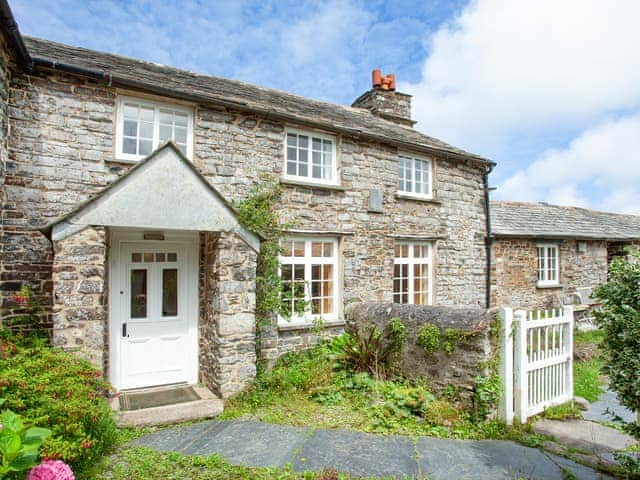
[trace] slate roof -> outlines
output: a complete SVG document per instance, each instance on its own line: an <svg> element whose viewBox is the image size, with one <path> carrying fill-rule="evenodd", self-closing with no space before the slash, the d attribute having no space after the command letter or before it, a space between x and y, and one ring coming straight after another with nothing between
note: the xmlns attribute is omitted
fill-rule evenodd
<svg viewBox="0 0 640 480"><path fill-rule="evenodd" d="M104 76L116 85L133 82L148 90L205 103L220 104L243 110L264 114L277 118L352 135L366 137L401 147L492 164L490 160L455 147L411 128L381 118L364 109L318 101L275 90L223 78L203 75L162 65L25 36L24 41L36 65L46 65L41 60L54 61L60 69L65 65L104 72Z"/></svg>
<svg viewBox="0 0 640 480"><path fill-rule="evenodd" d="M564 238L583 239L631 240L640 240L640 216L619 214L597 211L576 207L560 206L543 203L531 203L507 201L492 201L490 207L491 212L492 234L496 237L514 237L560 239Z"/></svg>

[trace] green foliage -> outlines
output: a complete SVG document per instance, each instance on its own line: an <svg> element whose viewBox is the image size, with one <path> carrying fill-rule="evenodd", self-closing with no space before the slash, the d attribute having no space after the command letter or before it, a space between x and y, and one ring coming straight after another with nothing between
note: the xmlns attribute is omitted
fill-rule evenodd
<svg viewBox="0 0 640 480"><path fill-rule="evenodd" d="M276 207L282 192L280 185L276 181L266 180L254 187L248 196L237 204L238 216L239 221L250 230L262 236L261 248L257 258L256 275L256 314L258 323L263 324L269 322L272 315L277 314L287 318L290 314L282 299L282 282L278 272L279 266L278 259L280 252L280 241L289 225L281 224L279 214Z"/></svg>
<svg viewBox="0 0 640 480"><path fill-rule="evenodd" d="M21 417L10 410L4 410L0 415L0 479L12 477L17 478L23 478L26 471L37 464L38 457L38 452L43 440L52 434L50 430L33 426L25 425ZM5 401L4 399L0 399L0 407Z"/></svg>
<svg viewBox="0 0 640 480"><path fill-rule="evenodd" d="M542 414L545 418L555 420L564 420L572 418L581 418L581 414L579 409L573 401L545 408Z"/></svg>
<svg viewBox="0 0 640 480"><path fill-rule="evenodd" d="M574 342L576 345L583 344L597 344L601 343L604 337L603 331L598 329L586 331L574 331Z"/></svg>
<svg viewBox="0 0 640 480"><path fill-rule="evenodd" d="M583 361L577 361L573 363L574 381L574 395L584 398L590 402L595 402L599 398L603 391L603 382L601 372L603 365L603 361L599 358L595 357L591 359Z"/></svg>
<svg viewBox="0 0 640 480"><path fill-rule="evenodd" d="M9 306L1 311L4 318L4 327L11 332L20 334L20 340L26 342L32 342L40 340L48 341L49 337L49 332L45 322L45 312L41 303L36 299L30 286L25 283L21 289L9 298Z"/></svg>
<svg viewBox="0 0 640 480"><path fill-rule="evenodd" d="M601 308L595 312L598 323L604 334L602 348L605 359L605 371L609 376L611 389L616 392L622 404L633 411L640 412L640 251L629 251L631 261L616 257L609 266L609 281L595 289L594 295L601 303Z"/></svg>
<svg viewBox="0 0 640 480"><path fill-rule="evenodd" d="M426 323L418 328L416 343L428 354L434 353L436 351L440 348L440 329L438 326L428 323Z"/></svg>
<svg viewBox="0 0 640 480"><path fill-rule="evenodd" d="M71 464L76 472L87 469L116 443L117 430L111 416L111 412L104 398L110 387L100 379L100 374L88 363L60 350L43 347L15 347L12 353L0 363L0 397L5 397L7 406L31 423L51 429L52 435L44 440L41 454L51 459L60 459Z"/></svg>
<svg viewBox="0 0 640 480"><path fill-rule="evenodd" d="M354 334L347 334L339 343L341 363L347 368L355 372L367 372L377 379L387 378L393 372L403 345L407 337L406 327L397 319L392 319L383 331L373 324L368 324L361 328L358 328Z"/></svg>
<svg viewBox="0 0 640 480"><path fill-rule="evenodd" d="M453 353L455 349L455 345L460 342L465 341L469 335L468 333L458 329L452 328L446 328L444 334L445 340L443 344L443 349L449 356Z"/></svg>
<svg viewBox="0 0 640 480"><path fill-rule="evenodd" d="M484 420L497 408L500 398L503 386L501 377L494 371L487 377L478 376L474 380L474 404L475 416L479 419Z"/></svg>

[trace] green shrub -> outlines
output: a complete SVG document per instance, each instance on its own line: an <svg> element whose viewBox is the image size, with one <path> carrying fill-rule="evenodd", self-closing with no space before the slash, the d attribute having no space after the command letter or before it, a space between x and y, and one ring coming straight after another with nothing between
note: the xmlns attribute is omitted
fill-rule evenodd
<svg viewBox="0 0 640 480"><path fill-rule="evenodd" d="M117 442L117 430L111 416L111 412L104 398L110 386L100 379L100 374L89 363L60 350L40 346L32 348L17 346L0 364L0 397L6 398L6 406L34 424L48 428L52 431L52 435L44 440L41 453L44 457L63 460L71 465L76 472L82 472L90 467Z"/></svg>
<svg viewBox="0 0 640 480"><path fill-rule="evenodd" d="M602 348L605 359L605 371L609 376L611 389L616 392L621 404L635 412L640 411L640 251L629 252L633 261L627 261L622 258L616 258L609 264L609 282L597 287L594 293L602 305L595 313L599 325L603 332Z"/></svg>
<svg viewBox="0 0 640 480"><path fill-rule="evenodd" d="M425 323L418 329L416 343L428 354L434 353L436 351L440 348L440 328L437 326L429 323Z"/></svg>
<svg viewBox="0 0 640 480"><path fill-rule="evenodd" d="M393 373L396 364L404 342L407 336L406 328L399 319L392 319L383 332L376 326L370 323L358 329L352 334L346 334L339 345L341 350L340 361L345 367L356 372L365 372L370 374L376 379L386 378Z"/></svg>
<svg viewBox="0 0 640 480"><path fill-rule="evenodd" d="M21 417L10 410L4 410L0 415L0 479L7 478L24 478L25 472L37 464L38 451L44 438L50 435L51 431L43 428L26 425ZM0 406L5 403L5 399L0 399Z"/></svg>

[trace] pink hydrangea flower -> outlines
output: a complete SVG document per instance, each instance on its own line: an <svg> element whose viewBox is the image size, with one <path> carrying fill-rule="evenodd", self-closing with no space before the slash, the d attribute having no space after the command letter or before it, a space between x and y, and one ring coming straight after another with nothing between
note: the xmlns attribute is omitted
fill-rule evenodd
<svg viewBox="0 0 640 480"><path fill-rule="evenodd" d="M76 480L71 469L67 464L59 460L45 460L39 465L31 469L28 474L26 480Z"/></svg>

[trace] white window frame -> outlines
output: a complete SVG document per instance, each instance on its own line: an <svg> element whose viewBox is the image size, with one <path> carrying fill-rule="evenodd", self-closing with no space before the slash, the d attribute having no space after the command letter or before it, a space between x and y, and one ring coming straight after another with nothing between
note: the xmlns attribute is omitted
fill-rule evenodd
<svg viewBox="0 0 640 480"><path fill-rule="evenodd" d="M392 275L392 300L395 304L394 278L395 280L395 265L401 264L408 265L408 304L414 304L414 277L413 266L417 264L427 264L427 301L426 305L433 305L433 278L434 246L433 242L427 241L405 241L399 240L394 243L394 271ZM409 255L407 258L395 257L395 247L399 245L408 245ZM417 257L414 256L414 245L427 246L428 254L427 258Z"/></svg>
<svg viewBox="0 0 640 480"><path fill-rule="evenodd" d="M283 178L294 181L336 186L339 185L338 177L337 158L337 137L335 136L308 130L304 130L287 127L285 128L284 145L284 157ZM288 161L287 152L287 140L288 134L303 135L309 137L308 176L291 175L287 173L287 165ZM331 156L332 154L331 179L319 179L312 176L313 168L311 149L313 138L328 140L332 142Z"/></svg>
<svg viewBox="0 0 640 480"><path fill-rule="evenodd" d="M291 236L290 236L282 240L286 242L305 242L305 250L304 257L285 256L279 255L279 267L278 274L282 275L281 266L284 264L304 264L304 275L305 279L304 300L309 306L308 310L301 314L294 314L288 318L278 315L278 324L281 326L307 324L311 324L313 320L320 319L324 321L338 321L339 307L338 303L341 291L338 281L339 275L338 271L339 267L339 243L336 237ZM312 264L319 264L332 265L333 276L332 280L333 284L333 311L329 314L313 314L310 309L311 296ZM312 242L319 242L332 243L333 257L312 257Z"/></svg>
<svg viewBox="0 0 640 480"><path fill-rule="evenodd" d="M536 285L539 287L546 287L557 286L559 285L560 265L560 252L559 245L555 243L538 243L536 250L536 267L537 281ZM555 278L550 280L549 276L549 249L555 249L555 267L553 270ZM542 257L540 255L540 250L543 249L544 253Z"/></svg>
<svg viewBox="0 0 640 480"><path fill-rule="evenodd" d="M123 131L124 127L124 103L135 103L138 105L154 109L154 120L152 146L152 152L156 150L159 146L160 116L160 109L168 109L173 111L188 114L187 125L186 158L193 159L193 140L194 118L194 109L189 107L165 102L160 102L136 97L126 96L119 96L117 104L116 125L115 154L115 160L130 163L135 163L143 159L149 155L142 155L123 153L124 137Z"/></svg>
<svg viewBox="0 0 640 480"><path fill-rule="evenodd" d="M433 199L433 163L432 159L418 156L404 152L399 152L397 158L397 194L404 196L408 196L423 199ZM426 170L429 176L427 184L427 193L416 193L416 162L425 162L427 167ZM411 168L411 186L413 191L401 190L399 185L400 177L400 164L401 160L411 160L412 165ZM406 182L406 175L405 177L405 184Z"/></svg>

